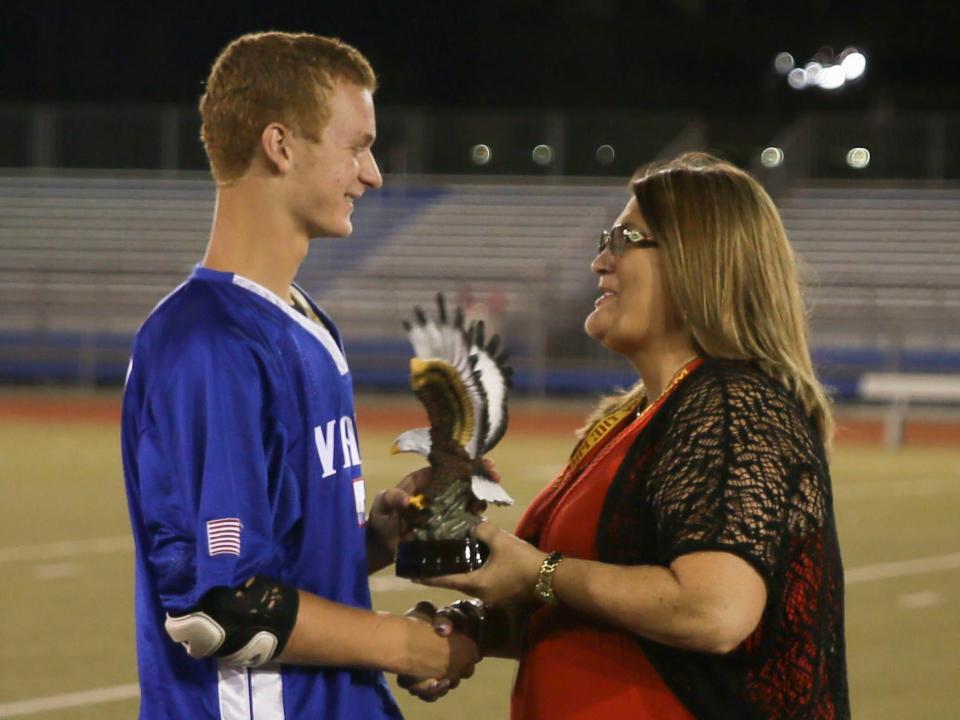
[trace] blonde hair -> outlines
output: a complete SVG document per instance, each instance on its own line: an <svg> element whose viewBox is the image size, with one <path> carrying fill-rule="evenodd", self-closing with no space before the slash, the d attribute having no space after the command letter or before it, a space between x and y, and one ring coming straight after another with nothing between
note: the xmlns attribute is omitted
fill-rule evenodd
<svg viewBox="0 0 960 720"><path fill-rule="evenodd" d="M305 138L317 142L330 116L330 100L335 81L342 80L376 91L376 77L368 61L359 51L335 38L328 38L305 33L264 32L244 35L234 40L223 50L214 63L199 105L202 123L200 135L217 185L229 184L242 176L250 165L264 127L271 122L281 122Z"/></svg>
<svg viewBox="0 0 960 720"><path fill-rule="evenodd" d="M765 372L793 392L818 429L825 445L830 446L833 429L831 403L815 374L809 352L807 316L800 289L796 260L777 209L768 194L752 176L731 164L704 153L688 153L666 162L652 164L637 171L630 184L641 214L654 237L658 239L671 300L702 355L712 358L755 361ZM637 401L644 395L641 384L619 395L602 401L594 416Z"/></svg>

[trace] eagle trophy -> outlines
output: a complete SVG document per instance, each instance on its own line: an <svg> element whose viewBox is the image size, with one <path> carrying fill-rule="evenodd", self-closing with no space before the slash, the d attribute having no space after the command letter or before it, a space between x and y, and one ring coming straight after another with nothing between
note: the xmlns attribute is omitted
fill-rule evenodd
<svg viewBox="0 0 960 720"><path fill-rule="evenodd" d="M506 365L507 354L500 349L500 338L494 334L487 342L482 320L465 327L463 310L458 306L450 319L442 293L437 296L438 319L432 320L417 306L413 319L403 321L415 355L411 360L411 387L427 411L430 427L410 430L399 435L394 444L392 452L415 452L427 457L431 468L431 482L422 494L414 497L405 515L414 539L399 543L395 568L400 577L425 577L469 571L481 567L489 549L471 536L471 530L481 519L480 514L489 502L508 506L514 501L489 474L481 458L503 437L507 427L507 397L513 369Z"/></svg>

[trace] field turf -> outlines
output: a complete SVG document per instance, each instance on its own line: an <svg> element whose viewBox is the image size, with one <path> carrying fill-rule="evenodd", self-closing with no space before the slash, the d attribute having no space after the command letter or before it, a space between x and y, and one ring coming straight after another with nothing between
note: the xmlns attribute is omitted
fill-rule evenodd
<svg viewBox="0 0 960 720"><path fill-rule="evenodd" d="M132 603L132 554L119 459L115 411L87 416L68 413L0 413L0 565L4 580L0 601L0 718L14 717L112 720L136 717ZM872 445L841 444L834 453L833 467L837 512L846 568L848 661L854 717L872 720L956 718L960 687L960 457L960 447L885 449ZM572 421L526 422L520 420L492 456L518 504L516 508L491 510L487 515L494 523L511 529L530 497L558 471L571 445ZM404 713L412 719L505 718L514 667L509 661L485 660L475 675L446 699L427 705L397 691ZM388 401L365 423L363 401L360 405L360 428L368 499L418 464L414 458L388 456L389 441L417 415L413 399ZM409 585L384 572L372 579L376 608L401 612L423 596L443 602L452 594ZM563 405L553 418L574 418L579 409Z"/></svg>

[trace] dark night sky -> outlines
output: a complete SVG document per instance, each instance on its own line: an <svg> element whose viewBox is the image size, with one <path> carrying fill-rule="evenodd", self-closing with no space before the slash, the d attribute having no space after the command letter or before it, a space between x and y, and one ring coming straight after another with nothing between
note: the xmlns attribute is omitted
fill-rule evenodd
<svg viewBox="0 0 960 720"><path fill-rule="evenodd" d="M0 77L4 101L195 101L212 59L228 40L242 32L266 29L302 30L335 35L358 46L372 61L381 79L380 104L461 107L637 108L731 112L760 104L780 112L835 107L960 108L956 77L960 64L960 3L949 0L861 3L836 0L797 2L730 0L576 0L329 2L182 1L157 2L88 0L0 0ZM786 49L805 61L822 45L862 47L869 59L868 75L860 85L829 97L823 91L793 92L769 70L775 52Z"/></svg>

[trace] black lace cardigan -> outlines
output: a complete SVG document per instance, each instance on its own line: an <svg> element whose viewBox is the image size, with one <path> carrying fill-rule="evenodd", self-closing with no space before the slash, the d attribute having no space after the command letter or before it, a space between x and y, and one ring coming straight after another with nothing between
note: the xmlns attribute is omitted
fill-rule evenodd
<svg viewBox="0 0 960 720"><path fill-rule="evenodd" d="M719 550L736 554L756 568L766 582L768 601L759 627L736 649L725 656L681 650L638 637L647 656L676 695L697 718L841 720L850 716L846 674L843 617L843 574L834 517L829 473L822 441L792 394L751 363L709 360L679 386L631 448L607 495L596 538L600 559L608 563L668 565L677 556L694 551Z"/></svg>

